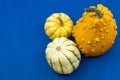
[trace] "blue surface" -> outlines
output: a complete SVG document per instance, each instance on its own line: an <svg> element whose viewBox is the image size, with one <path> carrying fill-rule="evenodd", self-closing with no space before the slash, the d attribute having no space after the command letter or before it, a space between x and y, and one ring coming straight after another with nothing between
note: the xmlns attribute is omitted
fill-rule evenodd
<svg viewBox="0 0 120 80"><path fill-rule="evenodd" d="M119 25L120 27L120 1L118 0L67 0L0 0L0 80L120 80L120 37L119 33L120 31ZM115 43L111 49L103 55L95 58L86 58L82 56L82 60L77 70L70 75L65 75L67 76L60 75L54 72L48 65L45 58L45 49L47 45L51 40L45 35L44 28L44 24L47 17L53 13L58 12L63 12L69 15L75 23L81 16L84 11L84 8L88 7L91 5L98 5L96 4L100 3L108 7L112 12L117 23L118 27L118 35L115 41Z"/></svg>

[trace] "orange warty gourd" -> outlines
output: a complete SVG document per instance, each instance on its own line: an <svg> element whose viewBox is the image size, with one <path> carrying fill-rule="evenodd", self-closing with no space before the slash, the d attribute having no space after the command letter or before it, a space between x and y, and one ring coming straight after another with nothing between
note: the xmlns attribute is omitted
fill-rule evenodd
<svg viewBox="0 0 120 80"><path fill-rule="evenodd" d="M117 34L117 30L116 32L117 27L116 24L115 19L113 19L113 16L110 10L107 10L109 9L101 4L98 4L97 7L93 6L92 6L89 8L84 9L86 10L83 15L82 18L79 19L76 23L76 24L73 29L72 34L75 39L76 42L78 46L82 53L83 54L87 57L90 56L98 56L104 53L111 48L113 44Z"/></svg>

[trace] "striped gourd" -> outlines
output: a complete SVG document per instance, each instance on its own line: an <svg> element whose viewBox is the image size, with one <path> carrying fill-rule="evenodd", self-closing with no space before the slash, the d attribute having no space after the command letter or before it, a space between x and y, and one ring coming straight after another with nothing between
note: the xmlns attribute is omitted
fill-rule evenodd
<svg viewBox="0 0 120 80"><path fill-rule="evenodd" d="M47 18L46 23L45 21L44 29L47 35L50 39L53 39L57 37L67 37L67 38L71 36L72 29L73 27L73 23L69 16L67 14L61 13L55 13L53 14Z"/></svg>
<svg viewBox="0 0 120 80"><path fill-rule="evenodd" d="M56 73L64 74L68 74L72 73L75 69L77 69L78 66L80 62L81 58L80 52L77 47L75 43L72 41L64 37L60 37L62 38L56 38L51 42L47 45L46 52L46 58L48 63L50 67L54 69L54 71L58 72Z"/></svg>

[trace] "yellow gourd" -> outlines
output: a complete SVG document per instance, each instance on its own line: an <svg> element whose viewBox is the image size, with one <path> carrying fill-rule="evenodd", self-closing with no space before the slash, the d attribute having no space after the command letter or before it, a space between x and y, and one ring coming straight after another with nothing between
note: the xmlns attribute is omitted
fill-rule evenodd
<svg viewBox="0 0 120 80"><path fill-rule="evenodd" d="M83 15L82 18L79 19L76 23L76 24L73 29L72 34L75 39L76 42L79 47L80 51L81 49L82 54L85 54L85 56L98 56L104 53L109 49L111 48L113 44L117 34L116 28L117 29L116 23L114 19L113 18L111 11L106 7L101 4L98 4L97 7L93 6L89 7L91 8L86 8L86 10Z"/></svg>
<svg viewBox="0 0 120 80"><path fill-rule="evenodd" d="M48 20L46 20L44 29L47 35L50 39L53 39L57 37L67 37L67 38L71 36L73 26L73 22L72 21L68 15L63 13L55 13L53 14L46 19Z"/></svg>

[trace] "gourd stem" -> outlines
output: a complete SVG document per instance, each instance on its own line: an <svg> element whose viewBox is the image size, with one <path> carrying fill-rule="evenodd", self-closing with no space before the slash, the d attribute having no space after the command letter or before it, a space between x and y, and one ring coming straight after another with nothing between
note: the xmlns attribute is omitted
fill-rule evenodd
<svg viewBox="0 0 120 80"><path fill-rule="evenodd" d="M58 45L56 48L57 51L60 51L61 49L60 45L59 47Z"/></svg>
<svg viewBox="0 0 120 80"><path fill-rule="evenodd" d="M86 12L96 12L98 18L102 18L103 17L103 13L99 10L96 8L85 8Z"/></svg>
<svg viewBox="0 0 120 80"><path fill-rule="evenodd" d="M61 18L59 17L56 18L60 21L60 25L63 26L63 22Z"/></svg>

